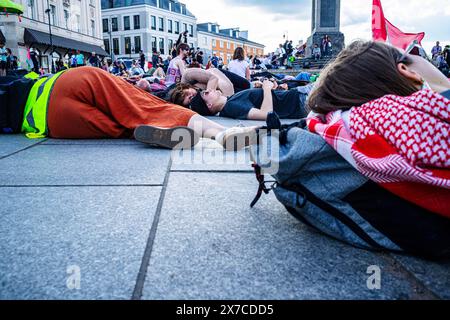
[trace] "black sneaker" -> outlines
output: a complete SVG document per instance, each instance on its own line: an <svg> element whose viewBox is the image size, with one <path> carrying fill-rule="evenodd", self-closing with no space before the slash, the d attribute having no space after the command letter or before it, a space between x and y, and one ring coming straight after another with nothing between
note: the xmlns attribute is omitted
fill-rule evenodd
<svg viewBox="0 0 450 320"><path fill-rule="evenodd" d="M135 129L134 134L135 139L140 142L154 146L161 147L169 149L190 149L199 142L199 136L190 128L186 127L162 128L152 126L148 125L140 125Z"/></svg>

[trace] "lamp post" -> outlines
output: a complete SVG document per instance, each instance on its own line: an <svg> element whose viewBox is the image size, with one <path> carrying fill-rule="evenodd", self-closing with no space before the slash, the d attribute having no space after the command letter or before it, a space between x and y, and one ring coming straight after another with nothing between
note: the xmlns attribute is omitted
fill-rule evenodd
<svg viewBox="0 0 450 320"><path fill-rule="evenodd" d="M52 39L51 23L50 16L51 11L50 9L49 0L47 0L47 5L48 7L46 11L45 11L48 15L49 33L50 41L51 53L51 73L55 74L55 67L54 63L53 56L54 49Z"/></svg>
<svg viewBox="0 0 450 320"><path fill-rule="evenodd" d="M114 61L114 54L112 38L112 18L110 19L108 19L109 25L109 29L110 45L110 54L112 62Z"/></svg>

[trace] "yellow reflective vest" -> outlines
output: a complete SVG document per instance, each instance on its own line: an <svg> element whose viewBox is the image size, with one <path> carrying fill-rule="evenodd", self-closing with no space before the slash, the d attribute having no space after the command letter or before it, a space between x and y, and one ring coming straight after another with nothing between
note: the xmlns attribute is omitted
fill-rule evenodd
<svg viewBox="0 0 450 320"><path fill-rule="evenodd" d="M51 92L55 82L62 73L66 71L66 69L56 74L41 78L34 84L29 94L24 111L24 120L22 126L22 132L29 138L42 138L48 136L47 117L47 111Z"/></svg>

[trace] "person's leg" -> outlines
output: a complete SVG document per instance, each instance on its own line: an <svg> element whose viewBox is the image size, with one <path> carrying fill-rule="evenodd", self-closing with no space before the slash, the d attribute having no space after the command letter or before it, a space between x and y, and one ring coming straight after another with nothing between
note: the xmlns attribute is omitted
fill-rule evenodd
<svg viewBox="0 0 450 320"><path fill-rule="evenodd" d="M222 69L218 69L232 82L234 89L235 93L245 90L250 88L250 82L246 79L236 74L229 71Z"/></svg>

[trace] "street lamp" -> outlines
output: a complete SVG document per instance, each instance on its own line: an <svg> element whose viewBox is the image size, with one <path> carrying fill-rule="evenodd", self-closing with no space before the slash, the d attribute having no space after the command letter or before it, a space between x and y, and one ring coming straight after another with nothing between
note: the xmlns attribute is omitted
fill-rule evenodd
<svg viewBox="0 0 450 320"><path fill-rule="evenodd" d="M109 29L108 27L109 32L110 42L110 46L109 50L110 52L111 60L114 61L114 54L112 38L112 18L110 19L108 19L109 25Z"/></svg>
<svg viewBox="0 0 450 320"><path fill-rule="evenodd" d="M49 0L47 0L47 4L48 8L45 11L48 15L49 33L51 50L51 73L55 74L55 67L54 63L53 56L54 49L52 39L51 24L50 15L51 11L50 9Z"/></svg>

